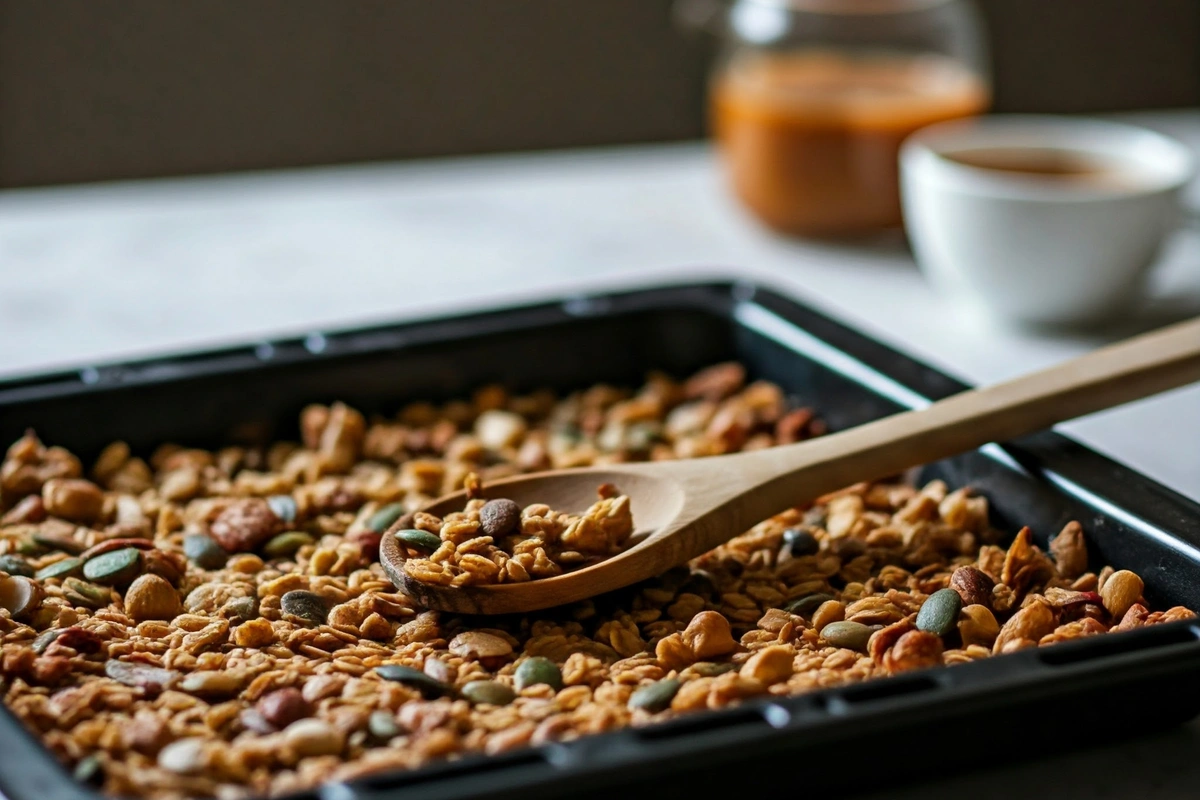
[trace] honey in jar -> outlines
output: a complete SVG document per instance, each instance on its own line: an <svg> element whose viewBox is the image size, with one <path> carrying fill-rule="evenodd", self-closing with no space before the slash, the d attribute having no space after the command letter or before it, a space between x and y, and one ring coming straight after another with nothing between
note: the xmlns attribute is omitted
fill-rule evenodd
<svg viewBox="0 0 1200 800"><path fill-rule="evenodd" d="M913 131L935 122L982 113L991 101L987 83L960 62L938 54L864 56L817 50L780 53L758 52L732 60L717 74L712 91L713 126L737 195L763 222L780 231L798 235L837 236L889 228L901 222L898 182L898 153L901 142Z"/></svg>

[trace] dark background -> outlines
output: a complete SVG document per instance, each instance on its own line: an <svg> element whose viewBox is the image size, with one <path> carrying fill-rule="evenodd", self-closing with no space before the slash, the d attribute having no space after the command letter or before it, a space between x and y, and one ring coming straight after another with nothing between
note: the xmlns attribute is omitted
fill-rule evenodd
<svg viewBox="0 0 1200 800"><path fill-rule="evenodd" d="M494 151L694 138L704 133L703 80L711 48L701 39L684 36L672 23L669 0L405 0L354 2L319 0L0 0L0 187ZM1200 3L1195 0L981 0L991 34L998 111L1102 111L1200 105Z"/></svg>

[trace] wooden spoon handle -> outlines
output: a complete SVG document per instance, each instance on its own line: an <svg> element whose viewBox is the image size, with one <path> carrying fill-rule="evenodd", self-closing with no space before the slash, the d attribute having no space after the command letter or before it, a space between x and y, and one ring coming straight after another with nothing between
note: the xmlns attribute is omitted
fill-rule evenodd
<svg viewBox="0 0 1200 800"><path fill-rule="evenodd" d="M782 510L859 481L877 479L987 444L1033 433L1063 421L1119 405L1200 380L1200 318L1115 344L1050 368L989 387L963 392L920 410L901 413L806 443L695 462L695 472L687 478L695 487L703 472L711 473L702 489L726 495L732 502L725 509L735 520L731 530L740 530Z"/></svg>

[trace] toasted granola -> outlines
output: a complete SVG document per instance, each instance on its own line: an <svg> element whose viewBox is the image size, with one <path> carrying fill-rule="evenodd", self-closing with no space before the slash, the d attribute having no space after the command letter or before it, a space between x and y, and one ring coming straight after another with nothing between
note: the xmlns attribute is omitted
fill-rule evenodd
<svg viewBox="0 0 1200 800"><path fill-rule="evenodd" d="M790 407L781 389L764 381L747 385L742 367L723 363L680 383L656 374L636 394L601 385L560 399L545 391L519 396L488 386L467 402L407 405L395 419L369 421L347 405L311 406L300 417L301 441L209 452L167 444L144 460L119 441L103 451L87 476L78 458L29 434L13 444L0 468L0 690L8 707L77 775L114 795L160 798L277 794L478 751L496 753L772 695L794 694L911 669L962 663L1013 650L1191 617L1189 609L1149 610L1136 574L1108 569L1090 572L1082 527L1071 522L1043 553L1023 529L1005 549L988 523L987 500L945 485L861 484L771 518L693 562L615 594L520 618L471 619L422 610L390 584L377 560L381 533L400 525L454 542L458 569L481 537L466 527L511 524L513 509L472 504L460 518L422 520L415 510L432 497L461 488L473 472L488 480L523 471L642 459L694 457L792 442L822 432L810 409ZM549 512L520 509L518 541L497 540L511 565L533 519L565 522ZM620 496L608 496L604 514L616 512ZM603 547L620 546L625 523Z"/></svg>
<svg viewBox="0 0 1200 800"><path fill-rule="evenodd" d="M406 519L399 519L392 529L406 558L402 567L410 577L425 583L452 587L523 582L560 575L565 571L581 568L620 552L635 532L629 496L618 494L616 488L608 484L598 487L599 500L580 514L554 510L545 504L533 504L523 508L512 499L498 498L486 501L476 498L469 499L464 509L441 518L419 511L411 519L412 528L405 527ZM470 492L482 484L472 473L465 480Z"/></svg>

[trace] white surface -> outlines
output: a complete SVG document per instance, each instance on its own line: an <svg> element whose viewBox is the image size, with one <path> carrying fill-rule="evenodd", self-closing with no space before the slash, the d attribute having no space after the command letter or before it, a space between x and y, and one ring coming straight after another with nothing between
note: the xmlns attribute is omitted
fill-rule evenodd
<svg viewBox="0 0 1200 800"><path fill-rule="evenodd" d="M1110 319L1134 305L1164 240L1178 226L1180 192L1193 178L1195 157L1187 147L1142 127L1063 116L999 115L980 121L944 123L926 128L907 140L901 154L901 183L906 227L917 263L937 288L988 315L1018 323L1058 325ZM1107 176L1076 180L1055 180L975 167L952 160L955 153L992 149L1002 152L1008 149L1072 151L1105 166Z"/></svg>
<svg viewBox="0 0 1200 800"><path fill-rule="evenodd" d="M246 338L544 296L579 288L648 283L714 273L743 275L773 283L960 377L976 382L994 381L1067 358L1112 337L1200 311L1200 233L1179 234L1154 276L1155 301L1118 331L1089 335L1055 336L994 330L933 294L896 238L853 245L790 242L765 233L728 198L712 153L703 145L672 145L557 154L495 157L0 193L0 375ZM1200 499L1200 388L1192 388L1066 425L1067 431L1184 493ZM1137 117L1200 146L1200 111Z"/></svg>

